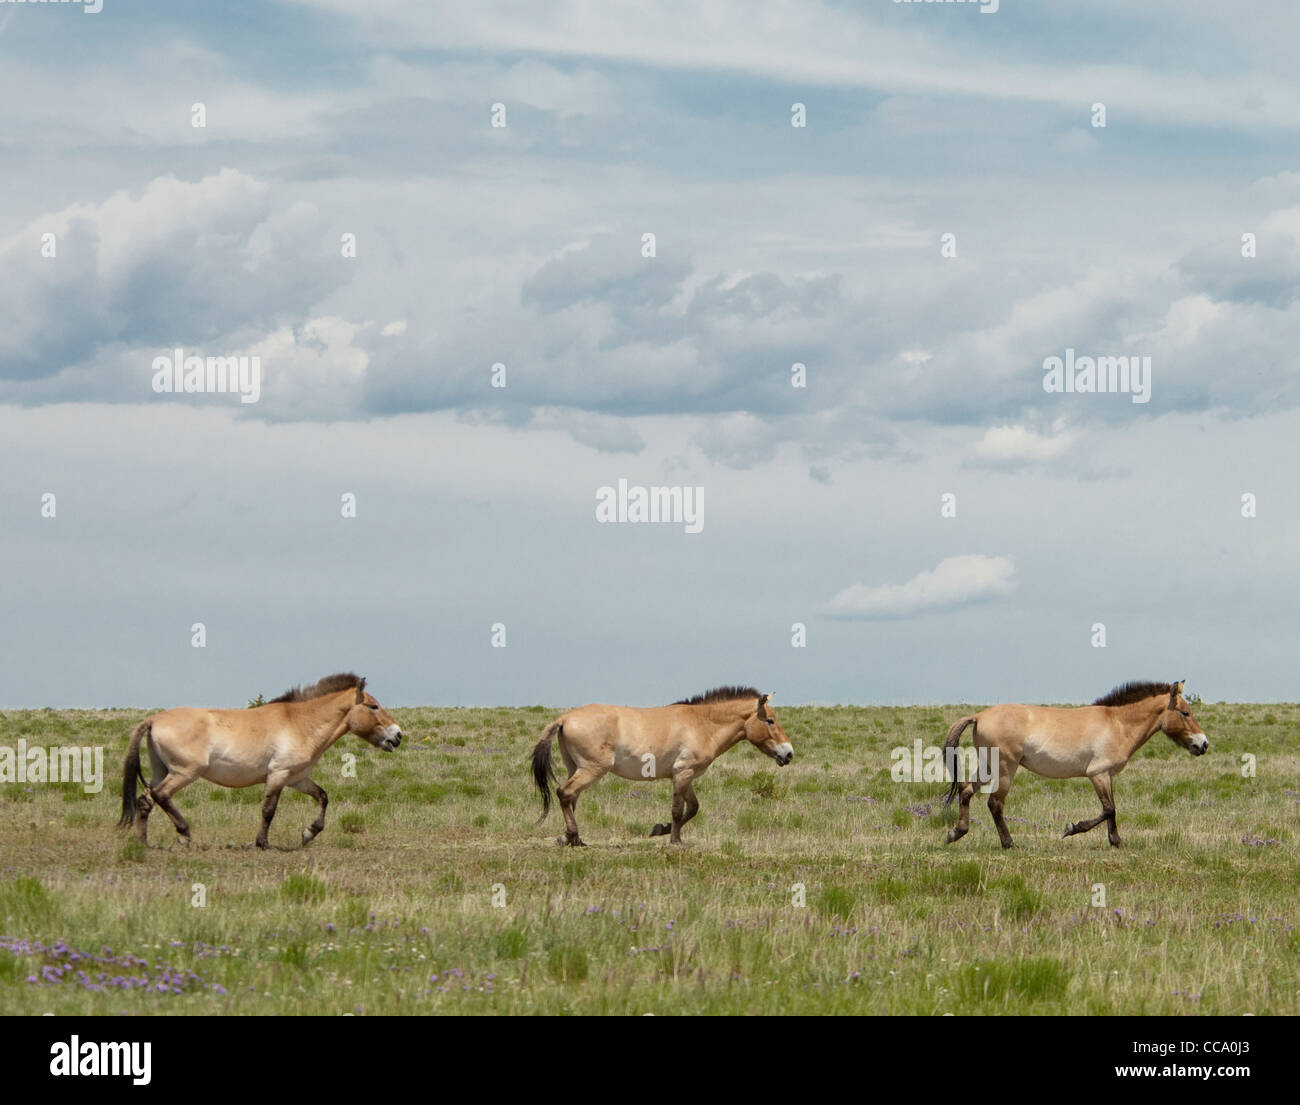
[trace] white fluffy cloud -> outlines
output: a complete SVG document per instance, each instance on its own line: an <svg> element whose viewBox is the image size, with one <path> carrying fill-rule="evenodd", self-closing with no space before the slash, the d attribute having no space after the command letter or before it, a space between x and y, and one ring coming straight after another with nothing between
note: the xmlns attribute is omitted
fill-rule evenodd
<svg viewBox="0 0 1300 1105"><path fill-rule="evenodd" d="M80 203L38 218L0 242L0 280L7 292L0 300L0 398L84 399L84 392L60 395L57 387L42 383L69 369L125 349L141 349L143 372L154 353L176 346L205 346L204 352L223 355L284 323L303 323L312 304L350 278L348 268L332 247L321 213L308 203L277 199L272 186L235 170L225 169L189 183L167 175L153 180L136 196L122 189L98 203ZM42 256L47 234L53 234L54 256ZM28 391L14 382L37 382Z"/></svg>
<svg viewBox="0 0 1300 1105"><path fill-rule="evenodd" d="M839 592L828 604L827 611L831 616L852 619L881 619L900 618L937 610L945 610L1009 595L1014 588L1014 563L1010 556L988 556L975 554L945 558L932 570L922 571L904 583L872 586L855 584Z"/></svg>
<svg viewBox="0 0 1300 1105"><path fill-rule="evenodd" d="M995 465L1011 466L1029 462L1037 462L1053 460L1062 456L1073 446L1075 439L1073 434L1059 427L1056 433L1041 434L1022 424L991 426L974 446L975 454L980 461Z"/></svg>

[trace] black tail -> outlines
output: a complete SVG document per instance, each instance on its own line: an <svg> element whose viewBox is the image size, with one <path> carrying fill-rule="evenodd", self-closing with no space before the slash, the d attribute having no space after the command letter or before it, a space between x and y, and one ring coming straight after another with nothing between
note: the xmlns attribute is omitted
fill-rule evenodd
<svg viewBox="0 0 1300 1105"><path fill-rule="evenodd" d="M953 777L952 784L948 793L942 804L945 808L950 805L959 791L961 784L958 773L955 769L955 758L952 754L957 747L962 733L968 726L975 724L977 715L971 715L962 718L951 726L944 744L946 769Z"/></svg>
<svg viewBox="0 0 1300 1105"><path fill-rule="evenodd" d="M131 733L123 771L122 802L122 812L117 825L122 829L130 828L134 821L136 811L137 779L144 784L140 759L140 741L150 733L151 721L143 721Z"/></svg>
<svg viewBox="0 0 1300 1105"><path fill-rule="evenodd" d="M551 758L551 746L555 736L562 733L562 723L557 721L550 724L535 747L532 756L532 768L534 781L541 793L543 810L537 824L541 823L549 813L551 805L551 791L557 781Z"/></svg>

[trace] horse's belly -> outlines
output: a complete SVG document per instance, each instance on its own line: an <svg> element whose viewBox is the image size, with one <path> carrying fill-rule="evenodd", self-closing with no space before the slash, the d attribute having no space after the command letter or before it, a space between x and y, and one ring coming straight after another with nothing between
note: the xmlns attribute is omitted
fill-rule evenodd
<svg viewBox="0 0 1300 1105"><path fill-rule="evenodd" d="M668 762L661 762L660 758L649 752L641 753L630 752L616 748L614 752L614 761L611 769L612 773L622 778L633 780L648 780L668 777L672 776L672 764Z"/></svg>
<svg viewBox="0 0 1300 1105"><path fill-rule="evenodd" d="M217 748L210 752L207 768L203 773L205 778L220 785L234 788L250 786L265 781L267 774L267 765L262 757L252 760L239 756L231 750Z"/></svg>
<svg viewBox="0 0 1300 1105"><path fill-rule="evenodd" d="M210 781L226 787L237 788L244 787L264 782L266 778L265 770L258 770L242 765L222 762L210 765L204 776Z"/></svg>
<svg viewBox="0 0 1300 1105"><path fill-rule="evenodd" d="M1092 749L1087 746L1068 747L1052 741L1039 742L1031 738L1025 742L1020 764L1039 775L1050 778L1071 778L1085 774L1092 759Z"/></svg>

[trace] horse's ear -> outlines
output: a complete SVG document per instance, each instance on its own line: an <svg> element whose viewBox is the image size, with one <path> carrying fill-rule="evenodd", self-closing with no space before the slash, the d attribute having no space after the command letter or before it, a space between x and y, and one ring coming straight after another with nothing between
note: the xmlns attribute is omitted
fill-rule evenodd
<svg viewBox="0 0 1300 1105"><path fill-rule="evenodd" d="M1185 683L1185 679L1172 683L1170 689L1171 701L1181 694Z"/></svg>
<svg viewBox="0 0 1300 1105"><path fill-rule="evenodd" d="M356 703L361 705L364 701L364 690L366 682L365 678L361 678L358 683L356 689Z"/></svg>
<svg viewBox="0 0 1300 1105"><path fill-rule="evenodd" d="M759 705L760 709L764 704L765 705L771 696L770 692L765 694L761 694L759 700Z"/></svg>

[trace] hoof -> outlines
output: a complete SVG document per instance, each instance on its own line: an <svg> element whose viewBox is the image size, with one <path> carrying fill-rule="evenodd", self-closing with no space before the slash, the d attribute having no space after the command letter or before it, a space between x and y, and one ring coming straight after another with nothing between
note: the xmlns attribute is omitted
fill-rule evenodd
<svg viewBox="0 0 1300 1105"><path fill-rule="evenodd" d="M655 837L669 834L671 830L671 826L663 823L657 823L652 829L649 835Z"/></svg>
<svg viewBox="0 0 1300 1105"><path fill-rule="evenodd" d="M946 835L947 843L951 844L960 839L962 834L958 833L955 829L949 829Z"/></svg>
<svg viewBox="0 0 1300 1105"><path fill-rule="evenodd" d="M257 839L254 846L260 850L266 850L270 847L268 841L261 839Z"/></svg>
<svg viewBox="0 0 1300 1105"><path fill-rule="evenodd" d="M313 836L309 830L303 829L301 836L301 842L304 847L312 841Z"/></svg>
<svg viewBox="0 0 1300 1105"><path fill-rule="evenodd" d="M1002 849L1008 849L1012 848L1015 846L1013 841L1009 840L1004 840L1006 841L1002 841Z"/></svg>
<svg viewBox="0 0 1300 1105"><path fill-rule="evenodd" d="M187 834L182 834L178 833L177 836L180 843L188 847L191 843L191 837Z"/></svg>
<svg viewBox="0 0 1300 1105"><path fill-rule="evenodd" d="M1067 824L1063 833L1063 838L1068 837L1074 834L1076 827L1074 823L1067 823Z"/></svg>

